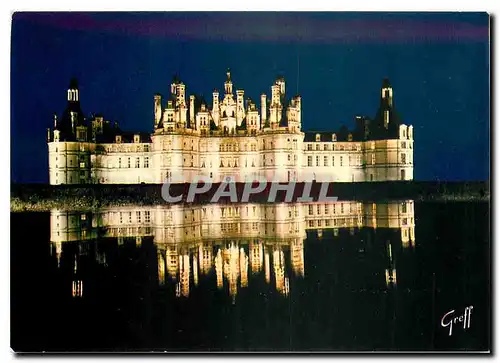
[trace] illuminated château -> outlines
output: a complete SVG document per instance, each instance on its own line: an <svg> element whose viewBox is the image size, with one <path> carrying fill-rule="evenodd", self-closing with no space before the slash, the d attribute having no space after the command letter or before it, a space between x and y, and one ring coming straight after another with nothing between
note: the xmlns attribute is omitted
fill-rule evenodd
<svg viewBox="0 0 500 363"><path fill-rule="evenodd" d="M356 116L356 127L350 131L344 126L337 131L325 132L303 132L302 127L302 98L298 95L287 99L284 78L279 77L271 87L271 98L263 93L260 97L260 107L240 89L234 90L231 74L228 70L222 95L214 89L211 106L201 98L193 95L187 96L185 84L175 77L171 83L169 96L165 101L160 94L154 95L154 110L152 120L153 134L124 132L115 124L98 115L85 118L80 106L80 94L77 81L73 79L67 91L67 108L61 117L54 116L54 129L48 129L49 171L50 184L124 184L176 182L191 182L195 176L211 177L214 182L220 182L226 177L234 178L236 182L252 181L261 178L271 181L322 181L345 182L403 180L413 180L413 127L403 124L394 107L394 92L389 80L384 79L380 92L380 105L375 117ZM322 110L312 110L317 117L322 117Z"/></svg>

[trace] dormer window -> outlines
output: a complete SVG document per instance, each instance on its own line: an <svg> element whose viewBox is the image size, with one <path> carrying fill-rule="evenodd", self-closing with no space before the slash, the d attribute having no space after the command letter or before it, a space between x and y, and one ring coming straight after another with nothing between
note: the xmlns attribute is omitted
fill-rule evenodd
<svg viewBox="0 0 500 363"><path fill-rule="evenodd" d="M140 135L134 135L134 143L139 143L140 141Z"/></svg>
<svg viewBox="0 0 500 363"><path fill-rule="evenodd" d="M319 142L320 140L320 134L316 134L316 142Z"/></svg>
<svg viewBox="0 0 500 363"><path fill-rule="evenodd" d="M348 141L352 141L353 139L353 137L351 133L349 133L348 136Z"/></svg>
<svg viewBox="0 0 500 363"><path fill-rule="evenodd" d="M116 143L122 143L122 136L120 135L116 135L115 140Z"/></svg>
<svg viewBox="0 0 500 363"><path fill-rule="evenodd" d="M337 141L337 137L335 133L333 134L332 135L332 141L335 142Z"/></svg>

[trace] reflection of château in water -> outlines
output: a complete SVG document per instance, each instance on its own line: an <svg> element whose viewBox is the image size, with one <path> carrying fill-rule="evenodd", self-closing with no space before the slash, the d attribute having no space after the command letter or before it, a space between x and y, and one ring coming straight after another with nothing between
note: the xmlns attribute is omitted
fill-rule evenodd
<svg viewBox="0 0 500 363"><path fill-rule="evenodd" d="M198 285L200 277L215 271L218 288L228 287L230 295L235 297L239 288L248 286L249 270L252 275L264 274L266 282L275 285L276 290L285 295L289 294L289 275L304 276L304 242L308 232L315 231L320 239L326 230L332 230L335 237L344 229L353 235L362 228L392 230L400 241L403 247L411 246L415 241L414 201L403 201L384 203L365 203L348 201L323 203L243 204L172 205L151 207L135 206L103 209L96 212L68 212L57 210L51 211L51 240L57 259L61 259L63 242L89 241L106 238L116 238L119 246L130 239L139 246L144 239L152 239L156 246L159 284L163 286L168 278L175 282L177 296L188 296L192 285ZM387 285L394 285L396 281L396 272L393 261L391 242L387 243L388 266L385 273ZM73 295L82 296L83 282L77 279L73 284ZM96 261L106 264L106 253L97 253ZM76 275L78 255L74 257L74 266Z"/></svg>

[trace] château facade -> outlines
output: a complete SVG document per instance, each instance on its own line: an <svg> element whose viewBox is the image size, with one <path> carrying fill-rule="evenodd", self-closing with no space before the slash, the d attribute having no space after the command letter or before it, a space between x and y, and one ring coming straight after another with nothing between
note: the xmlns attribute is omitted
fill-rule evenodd
<svg viewBox="0 0 500 363"><path fill-rule="evenodd" d="M129 184L170 182L175 183L191 182L197 176L210 177L215 183L230 179L236 182L252 181L264 178L269 181L363 182L368 181L413 180L413 127L403 123L395 110L392 87L388 79L383 80L380 95L380 106L374 119L357 115L355 127L351 130L343 125L338 131L324 132L303 132L302 127L302 100L299 95L287 99L284 78L278 77L271 87L270 100L264 92L260 97L260 107L239 88L234 92L231 74L228 70L222 95L214 89L211 105L195 95L186 96L186 85L175 77L170 86L170 96L164 101L160 94L154 95L153 130L151 134L140 132L124 132L118 126L99 115L93 115L87 119L82 112L77 81L73 78L67 91L67 108L61 117L54 116L54 128L47 130L49 158L49 181L51 185L70 184Z"/></svg>

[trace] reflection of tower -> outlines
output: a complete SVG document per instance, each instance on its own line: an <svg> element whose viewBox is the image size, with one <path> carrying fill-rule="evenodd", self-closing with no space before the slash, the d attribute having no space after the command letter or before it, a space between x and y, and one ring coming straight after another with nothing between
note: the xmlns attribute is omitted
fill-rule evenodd
<svg viewBox="0 0 500 363"><path fill-rule="evenodd" d="M218 249L217 254L215 258L215 266L217 281L217 286L219 289L223 287L223 266L222 253L220 249Z"/></svg>
<svg viewBox="0 0 500 363"><path fill-rule="evenodd" d="M303 251L304 249L303 240L299 238L292 240L290 251L290 255L292 267L294 274L298 276L304 276L304 255Z"/></svg>
<svg viewBox="0 0 500 363"><path fill-rule="evenodd" d="M263 245L261 241L252 241L249 246L250 264L252 273L256 273L261 271L262 270L263 260Z"/></svg>
<svg viewBox="0 0 500 363"><path fill-rule="evenodd" d="M386 285L389 286L395 286L397 282L396 275L396 269L386 269L385 273L386 277Z"/></svg>
<svg viewBox="0 0 500 363"><path fill-rule="evenodd" d="M208 246L201 244L200 243L199 250L199 255L200 267L202 274L206 274L211 270L212 264L212 246L208 245Z"/></svg>
<svg viewBox="0 0 500 363"><path fill-rule="evenodd" d="M83 281L78 279L77 280L78 272L78 262L77 255L75 255L74 266L74 279L72 282L72 296L75 297L82 297L83 293Z"/></svg>
<svg viewBox="0 0 500 363"><path fill-rule="evenodd" d="M199 285L198 284L198 262L196 253L194 253L193 256L192 260L193 266L193 278L195 286Z"/></svg>
<svg viewBox="0 0 500 363"><path fill-rule="evenodd" d="M83 293L83 281L79 280L73 280L72 285L72 296L75 297L82 297Z"/></svg>
<svg viewBox="0 0 500 363"><path fill-rule="evenodd" d="M59 240L59 242L54 242L52 243L53 247L54 250L55 248L55 252L57 260L58 267L60 267L60 262L62 251L62 244Z"/></svg>
<svg viewBox="0 0 500 363"><path fill-rule="evenodd" d="M285 294L285 280L284 271L285 267L284 262L284 254L280 246L273 251L273 266L275 277L276 289L281 293Z"/></svg>
<svg viewBox="0 0 500 363"><path fill-rule="evenodd" d="M231 245L227 248L224 249L224 275L228 281L229 287L229 294L234 298L237 293L237 285L239 274L239 250L237 246L234 242L231 242Z"/></svg>
<svg viewBox="0 0 500 363"><path fill-rule="evenodd" d="M180 291L181 295L185 297L189 296L189 290L190 268L190 264L189 255L188 253L184 253L179 256L179 279Z"/></svg>
<svg viewBox="0 0 500 363"><path fill-rule="evenodd" d="M158 279L159 285L164 285L165 283L165 258L161 250L157 252L158 266Z"/></svg>
<svg viewBox="0 0 500 363"><path fill-rule="evenodd" d="M385 272L386 280L386 284L388 287L391 286L396 286L397 282L395 265L394 264L392 253L392 246L390 242L391 241L387 241L387 247L389 262L389 266L386 270Z"/></svg>
<svg viewBox="0 0 500 363"><path fill-rule="evenodd" d="M373 228L377 228L377 210L376 205L374 202L372 205L372 226Z"/></svg>
<svg viewBox="0 0 500 363"><path fill-rule="evenodd" d="M243 248L241 248L240 251L240 269L241 283L241 287L247 287L248 285L248 257L247 257Z"/></svg>
<svg viewBox="0 0 500 363"><path fill-rule="evenodd" d="M172 245L167 245L166 248L166 259L167 271L169 275L173 279L175 280L177 276L178 264L178 259L177 248L175 245L171 246Z"/></svg>
<svg viewBox="0 0 500 363"><path fill-rule="evenodd" d="M414 206L413 201L403 201L400 205L399 214L399 218L401 229L401 236L402 246L405 247L414 246L415 238L414 210Z"/></svg>
<svg viewBox="0 0 500 363"><path fill-rule="evenodd" d="M270 258L267 246L264 248L265 252L264 256L265 274L265 278L267 283L270 283Z"/></svg>

